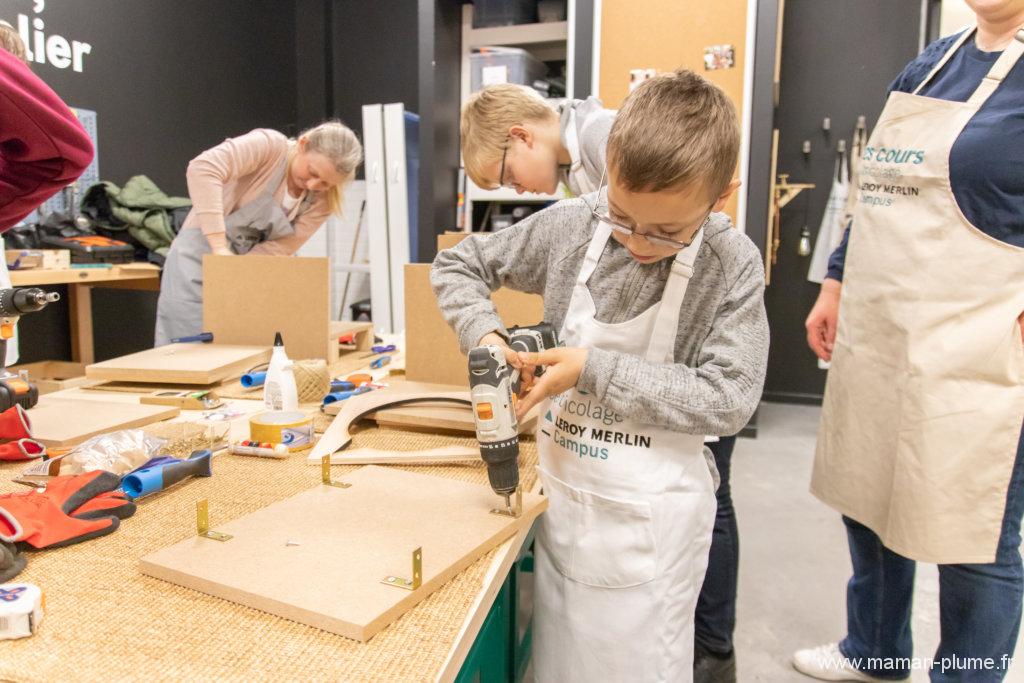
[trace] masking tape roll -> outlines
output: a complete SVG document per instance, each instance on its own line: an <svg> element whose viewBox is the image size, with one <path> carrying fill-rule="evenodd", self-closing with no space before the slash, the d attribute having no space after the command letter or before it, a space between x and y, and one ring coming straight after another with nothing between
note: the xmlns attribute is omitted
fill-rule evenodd
<svg viewBox="0 0 1024 683"><path fill-rule="evenodd" d="M33 635L42 620L45 606L45 597L42 591L35 585L26 583L11 583L0 585L0 640L17 639Z"/></svg>
<svg viewBox="0 0 1024 683"><path fill-rule="evenodd" d="M284 444L290 452L294 452L309 449L314 445L315 441L313 418L301 412L293 411L269 411L253 416L250 420L250 439L261 443Z"/></svg>

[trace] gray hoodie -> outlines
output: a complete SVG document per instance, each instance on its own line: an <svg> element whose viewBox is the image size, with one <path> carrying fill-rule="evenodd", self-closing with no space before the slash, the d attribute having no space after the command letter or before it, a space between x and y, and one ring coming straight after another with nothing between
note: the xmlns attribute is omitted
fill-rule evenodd
<svg viewBox="0 0 1024 683"><path fill-rule="evenodd" d="M744 427L760 400L767 360L769 332L763 300L764 273L760 252L746 236L733 229L726 214L711 215L680 312L673 365L652 363L639 356L591 348L576 387L596 395L606 406L624 416L648 424L690 434L733 435ZM590 208L599 198L594 194L560 202L498 233L476 234L436 256L430 278L442 314L455 331L463 352L468 352L488 332L507 333L490 300L489 293L503 286L544 296L545 320L560 330L567 311L573 287L595 227ZM649 265L636 262L625 247L610 239L588 284L601 323L625 323L659 301L672 263L671 257Z"/></svg>

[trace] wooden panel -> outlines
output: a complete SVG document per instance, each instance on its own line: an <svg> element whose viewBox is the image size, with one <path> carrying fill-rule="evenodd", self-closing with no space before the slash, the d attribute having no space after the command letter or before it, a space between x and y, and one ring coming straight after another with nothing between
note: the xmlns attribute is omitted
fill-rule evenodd
<svg viewBox="0 0 1024 683"><path fill-rule="evenodd" d="M217 344L186 343L169 345L86 366L86 376L95 379L127 382L211 385L221 380L239 376L252 367L268 360L270 355L270 347L236 346Z"/></svg>
<svg viewBox="0 0 1024 683"><path fill-rule="evenodd" d="M227 543L194 536L141 559L142 573L357 640L367 641L484 554L529 525L548 506L545 497L524 493L522 516L516 519L490 513L498 499L487 486L369 465L342 478L352 486L344 489L321 485L229 523L215 526L215 530L234 535ZM422 586L411 592L380 582L388 576L411 578L411 555L416 548L422 548Z"/></svg>
<svg viewBox="0 0 1024 683"><path fill-rule="evenodd" d="M456 336L442 317L429 282L430 264L407 264L405 269L406 343L406 377L413 381L468 386L467 357L461 353ZM534 325L542 321L544 316L543 301L540 296L503 288L491 294L496 309L506 326L521 325Z"/></svg>
<svg viewBox="0 0 1024 683"><path fill-rule="evenodd" d="M682 2L675 0L604 0L601 4L600 73L598 94L607 108L619 108L628 94L631 69L652 68L661 73L684 67L695 71L723 89L734 103L741 122L743 114L744 73L748 0L723 0L714 3ZM704 47L729 43L735 49L735 66L729 69L705 70ZM738 197L734 193L725 210L736 223Z"/></svg>
<svg viewBox="0 0 1024 683"><path fill-rule="evenodd" d="M368 448L355 449L338 452L331 455L331 465L428 465L462 463L482 463L479 448L459 446L447 446L433 449L414 451L391 451ZM321 465L323 459L308 455L307 459L310 464Z"/></svg>
<svg viewBox="0 0 1024 683"><path fill-rule="evenodd" d="M317 458L347 447L352 440L349 431L350 426L365 415L384 406L408 400L417 400L428 401L432 399L445 402L462 402L469 403L468 391L459 389L433 392L413 391L405 391L398 389L387 389L354 396L341 402L342 407L334 419L314 447L310 455Z"/></svg>
<svg viewBox="0 0 1024 683"><path fill-rule="evenodd" d="M137 428L156 422L176 417L180 412L179 408L129 403L66 399L44 396L28 413L32 426L33 438L50 447L67 447L76 445L95 435L115 430Z"/></svg>
<svg viewBox="0 0 1024 683"><path fill-rule="evenodd" d="M303 258L280 256L247 256L243 257L206 255L203 259L203 330L213 332L216 344L272 345L275 333L281 331L289 357L295 360L321 358L333 363L337 354L337 338L332 346L329 340L331 333L329 302L329 266L327 258Z"/></svg>
<svg viewBox="0 0 1024 683"><path fill-rule="evenodd" d="M448 404L434 404L426 403L403 406L381 410L365 415L366 419L375 421L378 426L397 427L413 427L475 434L475 422L471 407ZM520 433L532 433L536 426L538 410L534 409L520 421ZM325 407L325 412L330 412L330 408L335 404Z"/></svg>
<svg viewBox="0 0 1024 683"><path fill-rule="evenodd" d="M105 268L37 269L11 272L12 285L17 287L32 286L40 286L77 283L96 283L116 281L145 280L159 282L160 269L153 264L135 263L131 264L117 265Z"/></svg>

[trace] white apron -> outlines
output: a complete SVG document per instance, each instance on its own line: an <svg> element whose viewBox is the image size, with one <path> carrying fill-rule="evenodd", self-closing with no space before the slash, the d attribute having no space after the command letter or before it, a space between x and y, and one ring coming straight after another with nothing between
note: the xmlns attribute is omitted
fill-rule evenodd
<svg viewBox="0 0 1024 683"><path fill-rule="evenodd" d="M691 681L694 611L707 566L716 506L713 478L703 454L703 435L684 434L629 420L598 403L593 396L572 389L544 403L537 435L540 458L540 476L550 503L537 533L534 664L538 682ZM611 230L599 224L576 282L561 334L564 344L643 356L650 362L672 363L680 310L703 234L676 256L660 302L624 324L599 323L587 284L609 238Z"/></svg>
<svg viewBox="0 0 1024 683"><path fill-rule="evenodd" d="M807 277L807 281L822 283L827 274L830 255L840 245L845 229L845 209L850 190L850 180L848 166L843 158L838 158L836 162L836 170L833 175L833 182L816 239Z"/></svg>
<svg viewBox="0 0 1024 683"><path fill-rule="evenodd" d="M913 94L892 92L864 153L860 174L860 198L847 254L835 348L827 385L811 489L823 502L872 529L887 547L908 558L935 563L989 563L994 561L1005 511L1006 497L1024 413L1024 350L1017 318L1024 309L1024 249L996 240L969 223L957 205L950 183L949 156L957 137L1024 52L1024 32L1009 45L967 103L944 101L916 94L974 32L968 30Z"/></svg>
<svg viewBox="0 0 1024 683"><path fill-rule="evenodd" d="M570 156L571 161L566 173L567 185L574 196L581 196L598 190L600 179L594 180L587 175L583 160L579 141L587 127L592 124L596 117L583 117L581 121L577 111L571 102L566 104L568 121L567 125L563 129L563 142Z"/></svg>
<svg viewBox="0 0 1024 683"><path fill-rule="evenodd" d="M155 347L169 344L171 339L199 334L202 330L202 257L212 252L208 241L200 228L183 228L173 241L163 267L155 334ZM267 185L266 191L225 217L225 236L234 254L243 255L259 242L281 238L294 233L293 221L313 202L314 194L304 191L292 209L285 213L280 203L274 198L274 194L284 180L290 153Z"/></svg>

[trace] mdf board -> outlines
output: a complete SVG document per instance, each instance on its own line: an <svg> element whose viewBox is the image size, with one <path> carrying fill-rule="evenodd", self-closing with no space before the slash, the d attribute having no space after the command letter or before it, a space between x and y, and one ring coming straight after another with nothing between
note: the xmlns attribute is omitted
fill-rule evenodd
<svg viewBox="0 0 1024 683"><path fill-rule="evenodd" d="M32 426L33 438L50 447L68 447L76 445L96 435L117 430L137 428L175 417L181 412L175 407L148 405L133 403L64 399L46 396L40 399L39 403L27 412Z"/></svg>
<svg viewBox="0 0 1024 683"><path fill-rule="evenodd" d="M486 486L383 467L368 465L341 478L348 488L321 485L215 528L234 537L224 542L196 536L141 558L141 573L363 642L366 642L479 558L530 524L548 506L545 497L524 493L522 515L518 518L490 513L500 499ZM388 577L412 578L412 556L416 549L422 549L422 583L413 591L385 583Z"/></svg>
<svg viewBox="0 0 1024 683"><path fill-rule="evenodd" d="M629 94L630 70L652 68L661 73L686 68L696 72L724 90L736 107L739 120L743 120L744 78L748 0L722 0L713 3L670 0L601 0L599 74L598 96L608 108L618 109ZM704 60L705 48L718 45L732 45L735 56L732 68L706 70ZM724 210L736 223L738 197L735 193Z"/></svg>
<svg viewBox="0 0 1024 683"><path fill-rule="evenodd" d="M411 381L453 385L468 387L467 357L461 353L456 335L442 317L429 282L430 264L406 264L405 269L406 340L406 377ZM520 293L504 287L490 294L499 315L506 326L534 325L542 321L544 315L543 300L539 295Z"/></svg>
<svg viewBox="0 0 1024 683"><path fill-rule="evenodd" d="M185 384L210 385L223 380L240 376L253 367L267 361L270 356L270 346L235 346L222 344L182 343L158 347L87 366L85 375L91 379L152 384Z"/></svg>
<svg viewBox="0 0 1024 683"><path fill-rule="evenodd" d="M213 332L215 343L272 346L276 332L281 332L288 356L294 360L322 358L332 363L337 354L337 338L330 344L331 324L329 297L329 259L285 256L224 256L208 255L203 257L203 330Z"/></svg>

